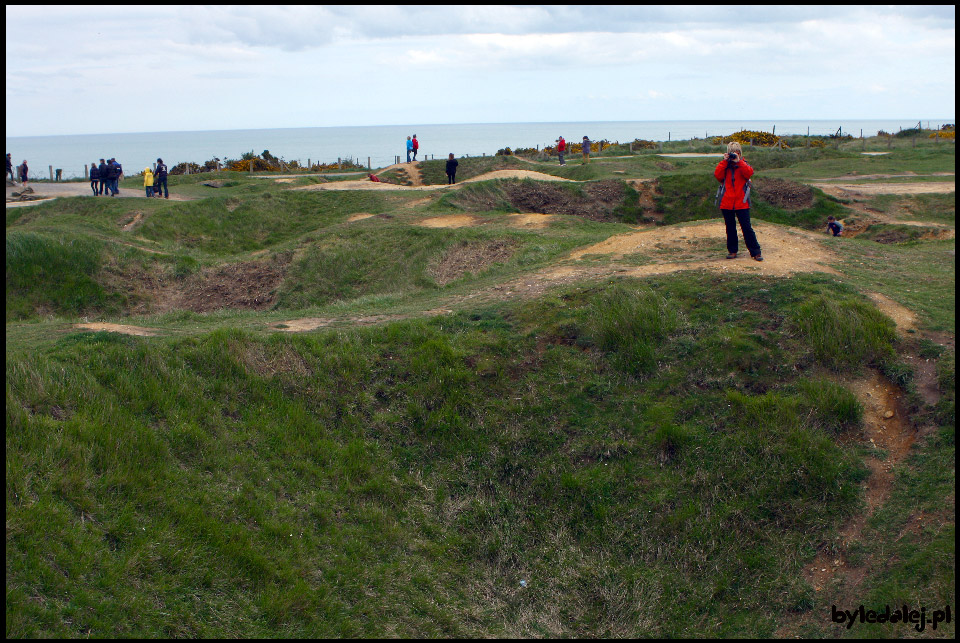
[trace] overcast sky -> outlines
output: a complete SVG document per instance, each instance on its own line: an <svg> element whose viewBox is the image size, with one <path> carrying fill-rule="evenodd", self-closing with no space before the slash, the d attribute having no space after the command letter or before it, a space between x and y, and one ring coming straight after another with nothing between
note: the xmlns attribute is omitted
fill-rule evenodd
<svg viewBox="0 0 960 643"><path fill-rule="evenodd" d="M720 7L542 6L155 6L94 5L6 6L7 136L128 132L364 125L644 120L853 119L951 119L955 112L955 6L724 6Z"/></svg>

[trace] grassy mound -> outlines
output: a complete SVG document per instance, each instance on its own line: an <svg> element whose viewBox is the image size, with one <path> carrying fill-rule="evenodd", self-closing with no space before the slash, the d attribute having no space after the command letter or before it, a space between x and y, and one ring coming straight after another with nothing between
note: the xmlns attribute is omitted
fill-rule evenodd
<svg viewBox="0 0 960 643"><path fill-rule="evenodd" d="M858 483L868 473L856 456L831 438L859 427L861 409L849 391L825 378L820 368L859 369L818 353L815 329L789 321L839 285L816 279L797 279L791 286L749 278L679 276L572 291L525 306L342 332L263 338L230 329L186 339L149 340L105 334L69 334L43 356L8 356L7 450L8 634L16 636L257 636L280 632L290 636L505 636L568 633L770 635L774 612L808 605L811 589L796 580L800 559L856 506ZM861 341L866 360L892 358L890 336ZM869 307L841 304L852 324L876 324ZM655 604L679 606L664 614Z"/></svg>

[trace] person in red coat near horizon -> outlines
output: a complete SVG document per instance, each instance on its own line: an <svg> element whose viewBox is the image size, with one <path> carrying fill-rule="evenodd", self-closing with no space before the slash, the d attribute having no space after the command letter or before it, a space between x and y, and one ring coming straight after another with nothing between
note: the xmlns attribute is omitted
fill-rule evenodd
<svg viewBox="0 0 960 643"><path fill-rule="evenodd" d="M414 134L412 140L413 157L413 161L416 162L419 145L416 134Z"/></svg>
<svg viewBox="0 0 960 643"><path fill-rule="evenodd" d="M557 144L557 148L559 159L559 165L565 165L564 156L566 152L566 142L562 136L561 136L556 140Z"/></svg>
<svg viewBox="0 0 960 643"><path fill-rule="evenodd" d="M745 161L740 144L732 141L727 148L727 152L717 166L714 172L715 177L721 184L718 204L723 215L726 229L728 259L736 259L738 254L737 221L739 221L745 244L752 258L757 261L763 261L760 247L750 221L749 182L755 170Z"/></svg>

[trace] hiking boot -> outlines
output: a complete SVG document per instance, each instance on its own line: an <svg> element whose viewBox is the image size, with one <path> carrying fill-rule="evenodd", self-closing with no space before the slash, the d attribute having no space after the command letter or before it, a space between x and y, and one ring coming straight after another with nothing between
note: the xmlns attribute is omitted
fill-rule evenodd
<svg viewBox="0 0 960 643"><path fill-rule="evenodd" d="M759 262L761 262L763 261L763 257L761 255L757 255L751 258Z"/></svg>
<svg viewBox="0 0 960 643"><path fill-rule="evenodd" d="M737 257L737 253L729 253L726 258L729 259L736 259Z"/></svg>
<svg viewBox="0 0 960 643"><path fill-rule="evenodd" d="M166 199L169 199L169 195L167 195L163 197Z"/></svg>

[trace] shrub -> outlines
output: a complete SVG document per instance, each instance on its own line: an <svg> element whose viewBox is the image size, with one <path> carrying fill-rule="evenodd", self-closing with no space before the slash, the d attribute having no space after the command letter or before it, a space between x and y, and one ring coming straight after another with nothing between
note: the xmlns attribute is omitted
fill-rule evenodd
<svg viewBox="0 0 960 643"><path fill-rule="evenodd" d="M764 146L768 147L775 146L788 147L783 139L774 134L760 131L742 130L728 136L714 137L711 142L715 145L724 144L735 141L745 145Z"/></svg>

